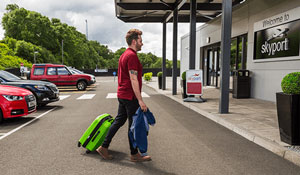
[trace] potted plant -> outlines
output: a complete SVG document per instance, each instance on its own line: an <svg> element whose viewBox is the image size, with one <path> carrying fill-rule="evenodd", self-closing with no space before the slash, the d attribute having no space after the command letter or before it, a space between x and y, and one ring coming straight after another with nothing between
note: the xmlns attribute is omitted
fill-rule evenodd
<svg viewBox="0 0 300 175"><path fill-rule="evenodd" d="M181 76L182 79L181 80L182 93L182 97L183 99L187 98L186 89L186 71L184 71Z"/></svg>
<svg viewBox="0 0 300 175"><path fill-rule="evenodd" d="M146 83L150 83L149 82L152 78L152 72L147 72L149 73L144 73L143 77L146 82Z"/></svg>
<svg viewBox="0 0 300 175"><path fill-rule="evenodd" d="M158 85L159 89L162 89L162 72L161 71L157 73L158 81Z"/></svg>
<svg viewBox="0 0 300 175"><path fill-rule="evenodd" d="M288 74L282 79L281 86L283 92L280 92L276 93L277 112L280 134L281 141L282 141L291 145L300 145L300 72L294 72Z"/></svg>

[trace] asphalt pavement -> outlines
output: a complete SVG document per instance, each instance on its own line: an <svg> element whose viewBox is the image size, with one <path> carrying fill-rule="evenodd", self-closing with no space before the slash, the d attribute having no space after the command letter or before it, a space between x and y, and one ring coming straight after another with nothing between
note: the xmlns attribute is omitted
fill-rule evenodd
<svg viewBox="0 0 300 175"><path fill-rule="evenodd" d="M6 175L18 175L65 174L69 175L86 174L111 174L115 175L122 174L145 174L149 175L156 174L238 174L299 174L300 168L292 163L244 138L228 129L206 118L175 101L158 93L147 86L143 86L143 92L150 96L143 99L156 118L156 125L150 128L148 139L148 154L152 157L152 161L140 163L130 162L129 147L127 135L127 122L118 132L111 143L110 150L115 159L108 161L104 160L95 152L86 155L84 147L77 148L78 140L87 128L98 115L106 113L116 116L117 112L118 102L114 95L117 89L117 83L113 81L113 77L97 77L97 86L81 93L74 91L62 92L62 100L51 104L26 117L6 121L0 125L0 133L5 134L23 125L28 121L32 122L1 139L0 135L0 173ZM108 93L114 93L108 98Z"/></svg>

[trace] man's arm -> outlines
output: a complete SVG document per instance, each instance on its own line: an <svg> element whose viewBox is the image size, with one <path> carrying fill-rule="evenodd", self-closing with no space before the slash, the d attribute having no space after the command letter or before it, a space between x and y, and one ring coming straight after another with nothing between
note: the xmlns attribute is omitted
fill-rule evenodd
<svg viewBox="0 0 300 175"><path fill-rule="evenodd" d="M137 76L138 76L138 72L135 70L129 70L129 73L132 87L135 95L137 99L142 110L142 111L146 112L147 111L147 107L145 103L143 101L139 87L139 84Z"/></svg>

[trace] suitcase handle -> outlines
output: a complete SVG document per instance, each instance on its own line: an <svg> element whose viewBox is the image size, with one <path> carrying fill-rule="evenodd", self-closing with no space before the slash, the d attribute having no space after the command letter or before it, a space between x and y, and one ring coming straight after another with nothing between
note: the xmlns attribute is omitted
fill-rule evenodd
<svg viewBox="0 0 300 175"><path fill-rule="evenodd" d="M100 133L100 131L98 131L92 140L93 143L95 139Z"/></svg>
<svg viewBox="0 0 300 175"><path fill-rule="evenodd" d="M111 123L115 120L113 118L112 118L107 121Z"/></svg>

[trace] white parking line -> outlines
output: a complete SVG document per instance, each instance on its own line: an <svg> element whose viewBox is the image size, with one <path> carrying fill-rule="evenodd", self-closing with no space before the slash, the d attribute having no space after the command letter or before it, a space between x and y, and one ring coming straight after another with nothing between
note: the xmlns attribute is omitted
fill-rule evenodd
<svg viewBox="0 0 300 175"><path fill-rule="evenodd" d="M77 100L87 99L91 99L97 94L85 94L77 98Z"/></svg>
<svg viewBox="0 0 300 175"><path fill-rule="evenodd" d="M117 93L108 93L106 97L107 98L117 98Z"/></svg>
<svg viewBox="0 0 300 175"><path fill-rule="evenodd" d="M71 96L69 95L61 95L59 96L61 101L62 100L63 100Z"/></svg>
<svg viewBox="0 0 300 175"><path fill-rule="evenodd" d="M110 99L108 98L117 98L117 93L108 93L106 97L106 98ZM149 95L144 92L143 91L141 95L143 95L141 96L146 98L151 97Z"/></svg>
<svg viewBox="0 0 300 175"><path fill-rule="evenodd" d="M142 97L148 97L146 98L151 97L149 95L144 92L141 93Z"/></svg>
<svg viewBox="0 0 300 175"><path fill-rule="evenodd" d="M57 107L54 108L49 110L40 115L28 122L10 131L9 132L4 134L5 135L0 136L0 140L1 140L6 137L17 131L31 123L47 114L56 109Z"/></svg>

